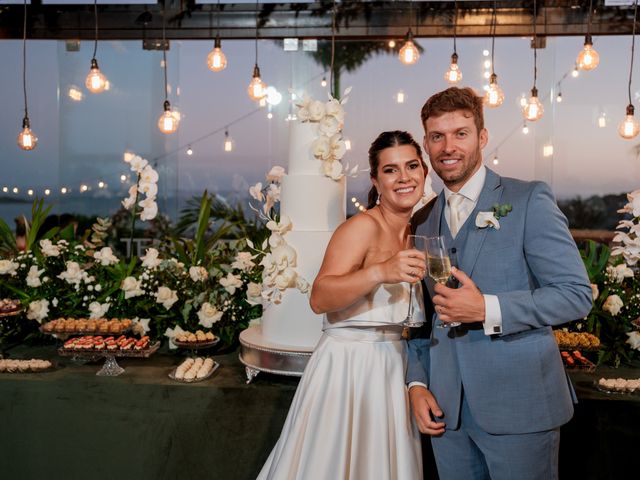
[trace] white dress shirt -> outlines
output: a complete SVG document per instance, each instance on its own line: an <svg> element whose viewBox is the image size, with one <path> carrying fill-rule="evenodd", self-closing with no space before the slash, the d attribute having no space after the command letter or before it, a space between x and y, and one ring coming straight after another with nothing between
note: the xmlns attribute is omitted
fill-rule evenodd
<svg viewBox="0 0 640 480"><path fill-rule="evenodd" d="M486 167L482 164L480 169L467 181L457 193L463 197L463 200L458 208L459 223L461 229L462 227L476 206L477 202L485 183L486 175ZM501 333L502 329L502 322L500 306L497 296L491 295L483 294L485 305L485 319L483 324L485 335L491 335ZM445 206L444 212L446 221L450 226L450 210L448 202L449 197L455 193L444 186Z"/></svg>

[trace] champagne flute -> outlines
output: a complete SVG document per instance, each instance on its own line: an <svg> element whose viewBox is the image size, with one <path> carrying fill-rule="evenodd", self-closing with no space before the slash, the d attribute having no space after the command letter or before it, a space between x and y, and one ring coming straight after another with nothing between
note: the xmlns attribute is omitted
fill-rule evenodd
<svg viewBox="0 0 640 480"><path fill-rule="evenodd" d="M425 238L427 258L427 267L429 276L436 282L445 285L451 276L451 262L448 251L445 247L444 237L440 236ZM438 326L446 328L460 326L461 322L441 322Z"/></svg>
<svg viewBox="0 0 640 480"><path fill-rule="evenodd" d="M416 319L414 317L413 301L414 293L413 282L409 282L409 304L407 316L401 325L412 328L421 327L424 323L424 319L420 318ZM417 235L407 235L407 248L410 249L414 248L423 252L426 254L426 237Z"/></svg>

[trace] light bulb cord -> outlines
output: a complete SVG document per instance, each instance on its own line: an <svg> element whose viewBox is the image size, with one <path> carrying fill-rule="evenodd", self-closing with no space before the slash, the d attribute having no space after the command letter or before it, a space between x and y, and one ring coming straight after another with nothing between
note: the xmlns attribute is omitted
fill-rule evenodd
<svg viewBox="0 0 640 480"><path fill-rule="evenodd" d="M632 105L631 89L632 81L632 76L634 59L635 41L636 24L637 14L637 10L638 0L634 0L634 4L633 27L632 32L632 36L631 57L630 66L628 87L628 91L629 105Z"/></svg>
<svg viewBox="0 0 640 480"><path fill-rule="evenodd" d="M454 15L453 36L453 40L454 54L457 55L457 46L456 42L457 38L457 22L458 16L457 1L458 0L454 1Z"/></svg>
<svg viewBox="0 0 640 480"><path fill-rule="evenodd" d="M216 37L219 38L220 28L220 21L221 11L220 0L218 0L217 3L217 27Z"/></svg>
<svg viewBox="0 0 640 480"><path fill-rule="evenodd" d="M533 25L533 39L534 61L534 70L533 85L533 89L536 89L537 73L537 31L536 27L537 23L537 4L536 0L534 0L533 5L533 17L532 21Z"/></svg>
<svg viewBox="0 0 640 480"><path fill-rule="evenodd" d="M255 42L255 64L257 67L258 63L258 37L259 15L259 0L257 0L256 3L256 18L255 27L256 31Z"/></svg>
<svg viewBox="0 0 640 480"><path fill-rule="evenodd" d="M94 47L92 59L94 59L95 60L97 52L98 36L98 19L97 4L97 0L94 0L94 10L95 28Z"/></svg>
<svg viewBox="0 0 640 480"><path fill-rule="evenodd" d="M164 80L165 106L168 102L168 89L167 66L167 60L166 51L167 47L166 42L166 26L165 9L163 3L162 16L162 44L163 58Z"/></svg>
<svg viewBox="0 0 640 480"><path fill-rule="evenodd" d="M495 45L496 25L496 8L497 8L496 4L496 0L494 0L493 6L492 23L492 35L491 58L491 68L492 76L495 75L494 62L494 49Z"/></svg>
<svg viewBox="0 0 640 480"><path fill-rule="evenodd" d="M24 0L24 9L23 32L23 59L23 83L24 105L24 113L25 111L24 119L28 120L27 94L26 81L26 40L27 18L27 2L28 1Z"/></svg>
<svg viewBox="0 0 640 480"><path fill-rule="evenodd" d="M589 39L589 41L591 36L590 31L591 27L592 9L592 0L590 0L589 4L589 8L587 20L587 39Z"/></svg>
<svg viewBox="0 0 640 480"><path fill-rule="evenodd" d="M335 99L336 93L334 90L334 78L335 56L335 43L336 21L336 2L337 1L333 0L332 15L331 48L330 71L330 90L331 94Z"/></svg>

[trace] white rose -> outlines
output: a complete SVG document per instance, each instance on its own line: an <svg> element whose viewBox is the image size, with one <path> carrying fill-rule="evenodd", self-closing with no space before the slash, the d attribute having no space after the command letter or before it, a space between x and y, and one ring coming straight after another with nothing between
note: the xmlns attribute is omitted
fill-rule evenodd
<svg viewBox="0 0 640 480"><path fill-rule="evenodd" d="M161 264L161 260L158 259L159 253L155 248L148 248L145 255L141 257L143 267L154 269Z"/></svg>
<svg viewBox="0 0 640 480"><path fill-rule="evenodd" d="M617 283L622 283L625 278L631 278L635 275L633 272L625 263L614 266L608 266L606 270L607 274L611 279Z"/></svg>
<svg viewBox="0 0 640 480"><path fill-rule="evenodd" d="M44 271L44 269L39 270L36 265L31 266L27 275L26 282L29 287L35 288L41 286L42 283L39 277Z"/></svg>
<svg viewBox="0 0 640 480"><path fill-rule="evenodd" d="M89 311L90 313L89 318L95 319L104 318L111 304L107 302L102 304L96 301L89 303Z"/></svg>
<svg viewBox="0 0 640 480"><path fill-rule="evenodd" d="M275 286L280 290L284 290L296 286L296 281L297 275L296 271L291 268L287 267L278 274L275 279Z"/></svg>
<svg viewBox="0 0 640 480"><path fill-rule="evenodd" d="M14 262L11 260L0 260L0 275L7 275L14 276L16 275L19 264Z"/></svg>
<svg viewBox="0 0 640 480"><path fill-rule="evenodd" d="M199 320L199 324L206 328L211 328L213 324L218 322L223 316L223 312L218 310L216 307L205 301L197 313Z"/></svg>
<svg viewBox="0 0 640 480"><path fill-rule="evenodd" d="M262 303L262 285L253 282L249 282L247 286L247 302L251 305L257 305Z"/></svg>
<svg viewBox="0 0 640 480"><path fill-rule="evenodd" d="M80 285L80 282L87 279L87 274L80 266L77 262L69 261L66 264L66 270L57 276L59 278L66 281L68 283L76 285Z"/></svg>
<svg viewBox="0 0 640 480"><path fill-rule="evenodd" d="M118 263L118 259L113 253L111 247L103 247L102 249L94 254L94 258L99 261L102 266L107 266Z"/></svg>
<svg viewBox="0 0 640 480"><path fill-rule="evenodd" d="M319 132L326 136L330 137L339 132L340 128L340 124L336 117L332 116L326 116L322 118L319 124Z"/></svg>
<svg viewBox="0 0 640 480"><path fill-rule="evenodd" d="M236 256L233 263L231 265L232 268L238 269L244 271L249 271L256 264L252 261L254 256L249 252L239 252Z"/></svg>
<svg viewBox="0 0 640 480"><path fill-rule="evenodd" d="M309 121L317 122L321 120L325 114L325 105L319 101L315 100L311 101L307 108L309 112Z"/></svg>
<svg viewBox="0 0 640 480"><path fill-rule="evenodd" d="M497 230L500 230L500 225L493 212L479 212L476 217L475 221L475 225L479 228L493 227Z"/></svg>
<svg viewBox="0 0 640 480"><path fill-rule="evenodd" d="M154 184L158 182L159 176L157 172L149 165L147 163L144 167L140 175L140 183L150 184Z"/></svg>
<svg viewBox="0 0 640 480"><path fill-rule="evenodd" d="M297 255L296 250L287 244L283 244L274 249L271 253L273 258L273 262L278 270L282 271L288 267L295 267L297 263Z"/></svg>
<svg viewBox="0 0 640 480"><path fill-rule="evenodd" d="M189 274L191 278L194 282L204 281L208 279L208 274L207 270L203 267L199 266L193 266L189 268Z"/></svg>
<svg viewBox="0 0 640 480"><path fill-rule="evenodd" d="M178 335L186 333L179 325L176 325L173 329L168 327L165 331L164 335L170 339L169 346L170 349L175 349L178 347L173 344L173 343L172 339L178 336Z"/></svg>
<svg viewBox="0 0 640 480"><path fill-rule="evenodd" d="M343 170L343 166L340 161L335 160L333 161L323 161L323 169L326 176L334 180L340 180L344 175Z"/></svg>
<svg viewBox="0 0 640 480"><path fill-rule="evenodd" d="M618 295L610 295L605 301L603 305L603 310L610 313L611 315L616 316L620 311L623 305L622 301Z"/></svg>
<svg viewBox="0 0 640 480"><path fill-rule="evenodd" d="M144 292L141 287L141 281L132 276L128 276L122 281L121 288L125 293L125 299L127 299L138 296L144 294Z"/></svg>
<svg viewBox="0 0 640 480"><path fill-rule="evenodd" d="M229 272L226 277L221 278L219 282L225 289L225 290L231 294L234 294L237 288L241 288L243 284L241 278Z"/></svg>
<svg viewBox="0 0 640 480"><path fill-rule="evenodd" d="M267 181L280 183L282 179L282 177L286 175L285 169L283 167L279 166L273 166L266 176Z"/></svg>
<svg viewBox="0 0 640 480"><path fill-rule="evenodd" d="M47 257L55 257L60 255L60 247L53 245L51 241L47 239L44 239L39 242L42 254Z"/></svg>
<svg viewBox="0 0 640 480"><path fill-rule="evenodd" d="M311 145L311 150L314 157L318 159L325 160L329 159L331 155L331 145L330 138L326 136L322 135L314 140Z"/></svg>
<svg viewBox="0 0 640 480"><path fill-rule="evenodd" d="M306 122L310 120L311 115L308 109L304 107L302 107L298 109L298 114L297 112L298 119L302 122Z"/></svg>
<svg viewBox="0 0 640 480"><path fill-rule="evenodd" d="M263 183L259 182L254 185L254 186L250 187L249 192L252 198L259 201L263 201L264 199L264 195L262 191L262 184Z"/></svg>
<svg viewBox="0 0 640 480"><path fill-rule="evenodd" d="M49 312L49 304L48 300L44 299L32 302L28 306L27 318L31 320L35 320L41 323L44 318L46 318Z"/></svg>
<svg viewBox="0 0 640 480"><path fill-rule="evenodd" d="M636 350L640 350L640 332L636 331L632 331L634 332L629 332L625 334L629 337L626 342L627 344L631 345L632 348Z"/></svg>
<svg viewBox="0 0 640 480"><path fill-rule="evenodd" d="M176 292L165 286L161 286L155 294L156 298L156 302L161 304L168 310L178 301L178 297Z"/></svg>

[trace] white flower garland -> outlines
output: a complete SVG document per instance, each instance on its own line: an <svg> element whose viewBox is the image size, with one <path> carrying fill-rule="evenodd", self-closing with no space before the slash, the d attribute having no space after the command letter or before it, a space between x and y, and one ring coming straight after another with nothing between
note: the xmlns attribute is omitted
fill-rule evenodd
<svg viewBox="0 0 640 480"><path fill-rule="evenodd" d="M121 202L125 210L130 210L135 207L136 201L140 193L145 194L145 198L138 202L138 206L142 208L140 215L140 220L145 221L152 220L157 216L158 208L156 201L156 197L158 190L157 184L159 177L158 173L151 167L146 159L132 153L126 152L124 155L124 161L130 165L132 171L137 174L137 179L136 184L131 186L129 190L129 196Z"/></svg>
<svg viewBox="0 0 640 480"><path fill-rule="evenodd" d="M615 235L613 241L621 244L614 247L611 252L612 256L622 255L627 265L632 266L640 261L640 189L627 194L628 203L621 209L617 213L632 213L633 220L621 220L616 229L628 229L628 232L620 232Z"/></svg>

